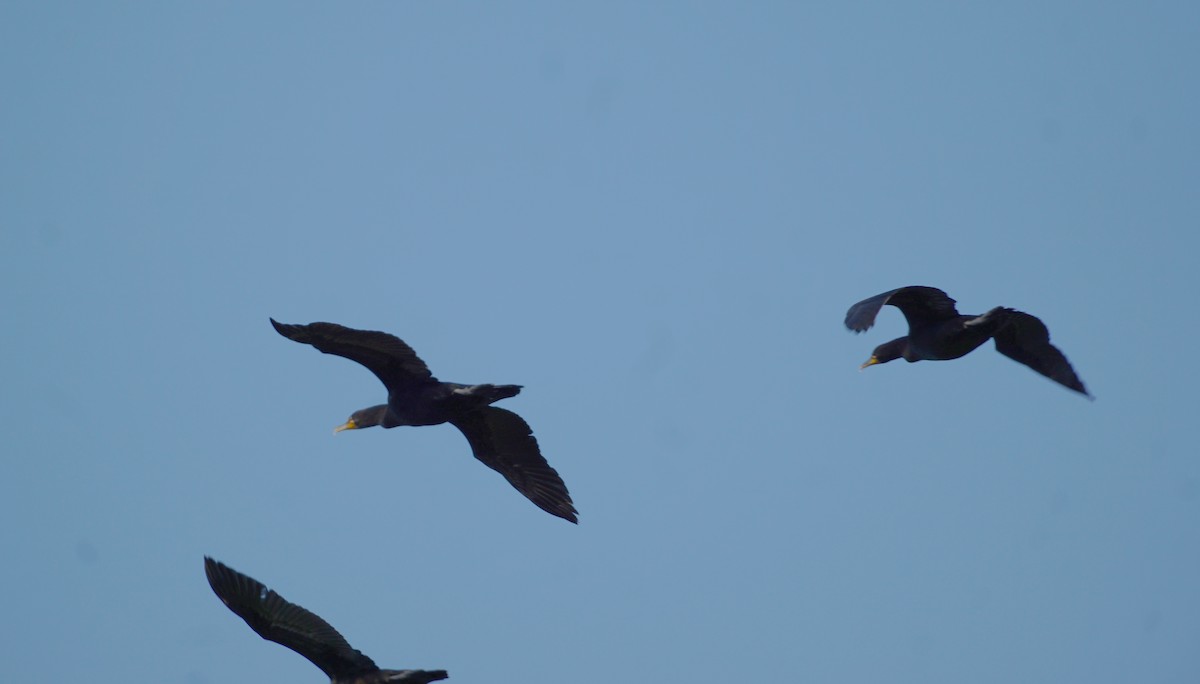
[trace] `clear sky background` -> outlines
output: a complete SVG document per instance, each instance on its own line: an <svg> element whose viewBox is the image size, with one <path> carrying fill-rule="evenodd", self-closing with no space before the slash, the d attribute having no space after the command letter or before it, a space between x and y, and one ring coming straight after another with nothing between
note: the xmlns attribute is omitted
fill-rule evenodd
<svg viewBox="0 0 1200 684"><path fill-rule="evenodd" d="M0 5L0 419L5 437L0 493L5 677L11 681L190 684L323 681L304 659L260 640L210 593L201 565L208 553L323 616L382 666L449 669L453 682L543 684L633 682L1195 682L1200 675L1200 468L1195 444L1200 226L1200 4L1039 1L1010 3L6 2ZM353 410L383 401L384 389L364 368L278 337L267 317L289 322L331 321L402 336L443 380L524 384L524 393L501 404L526 418L581 510L578 528L541 512L474 458L452 426L331 433ZM985 347L960 361L857 369L874 346L904 333L903 316L890 306L865 336L842 328L845 309L867 296L910 283L943 287L967 314L1005 304L1040 316L1097 399L1091 403Z"/></svg>

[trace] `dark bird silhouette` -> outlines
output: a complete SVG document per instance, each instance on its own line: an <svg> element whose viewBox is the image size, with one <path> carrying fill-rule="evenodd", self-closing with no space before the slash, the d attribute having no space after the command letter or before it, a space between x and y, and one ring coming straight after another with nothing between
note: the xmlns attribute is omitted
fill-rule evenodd
<svg viewBox="0 0 1200 684"><path fill-rule="evenodd" d="M420 426L451 423L465 435L476 458L505 477L511 485L544 511L577 524L577 513L564 482L543 456L528 424L514 412L490 406L493 402L517 395L522 387L518 385L468 385L438 381L411 347L395 336L383 332L358 330L331 323L319 322L306 325L282 324L270 319L277 332L291 340L311 345L322 352L344 357L362 364L379 378L388 390L388 402L354 412L348 421L334 431L372 427Z"/></svg>
<svg viewBox="0 0 1200 684"><path fill-rule="evenodd" d="M282 645L302 655L325 673L333 684L392 684L409 683L424 684L449 678L445 670L382 670L368 657L352 647L334 628L317 615L288 601L256 580L206 556L204 560L206 576L214 592L229 609L244 620L262 638Z"/></svg>
<svg viewBox="0 0 1200 684"><path fill-rule="evenodd" d="M878 346L860 369L902 358L909 362L925 360L949 360L964 356L990 339L994 339L996 350L1068 388L1092 398L1062 352L1050 343L1048 330L1041 320L1029 314L1004 307L996 307L981 315L960 315L955 307L955 301L937 288L922 286L910 286L891 290L859 302L850 308L845 319L845 326L856 332L866 331L873 325L878 312L886 303L899 308L909 323L909 334Z"/></svg>

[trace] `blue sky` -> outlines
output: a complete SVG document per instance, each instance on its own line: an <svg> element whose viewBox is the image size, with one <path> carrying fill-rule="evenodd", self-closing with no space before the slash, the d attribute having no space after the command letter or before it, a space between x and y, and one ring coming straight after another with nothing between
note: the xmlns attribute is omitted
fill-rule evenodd
<svg viewBox="0 0 1200 684"><path fill-rule="evenodd" d="M322 681L305 660L258 638L212 596L201 567L207 553L323 616L382 666L449 669L453 682L1194 682L1200 670L1200 470L1194 440L1198 212L1200 8L1190 3L509 3L6 3L0 6L0 299L0 414L6 436L0 534L7 673L13 681L141 680L169 683ZM504 406L525 416L580 508L578 528L540 512L474 459L451 426L331 433L355 409L383 401L383 387L364 369L280 338L269 317L288 322L332 321L402 336L443 380L524 384ZM960 361L856 369L876 345L903 333L903 317L890 307L867 335L851 335L840 322L854 301L908 283L943 287L968 314L1005 304L1040 316L1097 399L1090 403L985 347Z"/></svg>

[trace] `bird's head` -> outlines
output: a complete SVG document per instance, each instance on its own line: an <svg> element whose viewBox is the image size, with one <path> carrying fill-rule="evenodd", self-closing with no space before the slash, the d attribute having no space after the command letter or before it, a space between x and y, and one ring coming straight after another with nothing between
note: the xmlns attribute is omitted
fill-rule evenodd
<svg viewBox="0 0 1200 684"><path fill-rule="evenodd" d="M385 418L389 407L385 404L355 411L345 423L335 428L335 433L347 430L361 429L381 425L386 425Z"/></svg>
<svg viewBox="0 0 1200 684"><path fill-rule="evenodd" d="M873 365L882 364L902 357L907 345L907 337L902 337L883 344L876 347L869 359L860 366L861 370Z"/></svg>

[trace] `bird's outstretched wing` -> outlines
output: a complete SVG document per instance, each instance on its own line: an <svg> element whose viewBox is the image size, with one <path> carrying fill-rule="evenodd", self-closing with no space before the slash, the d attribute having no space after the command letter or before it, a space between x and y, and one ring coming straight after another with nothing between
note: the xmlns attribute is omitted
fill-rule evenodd
<svg viewBox="0 0 1200 684"><path fill-rule="evenodd" d="M389 390L403 389L436 381L426 365L409 345L393 335L384 332L358 330L332 323L318 322L307 325L280 324L271 318L271 322L278 333L291 340L311 345L322 352L340 356L358 362L373 372Z"/></svg>
<svg viewBox="0 0 1200 684"><path fill-rule="evenodd" d="M379 670L371 659L349 645L334 628L317 615L284 599L278 594L252 578L242 574L209 557L205 557L205 570L209 583L216 594L229 609L241 618L264 639L278 643L302 655L332 679L366 674Z"/></svg>
<svg viewBox="0 0 1200 684"><path fill-rule="evenodd" d="M1032 315L1009 309L1005 314L1006 321L993 337L997 351L1031 368L1037 372L1073 390L1092 398L1062 352L1051 343L1048 330L1041 320Z"/></svg>
<svg viewBox="0 0 1200 684"><path fill-rule="evenodd" d="M529 425L518 415L505 409L488 406L464 414L450 421L465 435L476 458L505 477L511 485L544 511L577 524L577 513L564 482L541 454L536 440Z"/></svg>
<svg viewBox="0 0 1200 684"><path fill-rule="evenodd" d="M900 309L907 319L910 329L925 324L951 319L959 315L955 307L955 301L940 289L924 286L907 286L883 293L861 301L855 304L848 310L844 322L847 328L856 332L864 332L872 326L879 311L885 304L893 305Z"/></svg>

